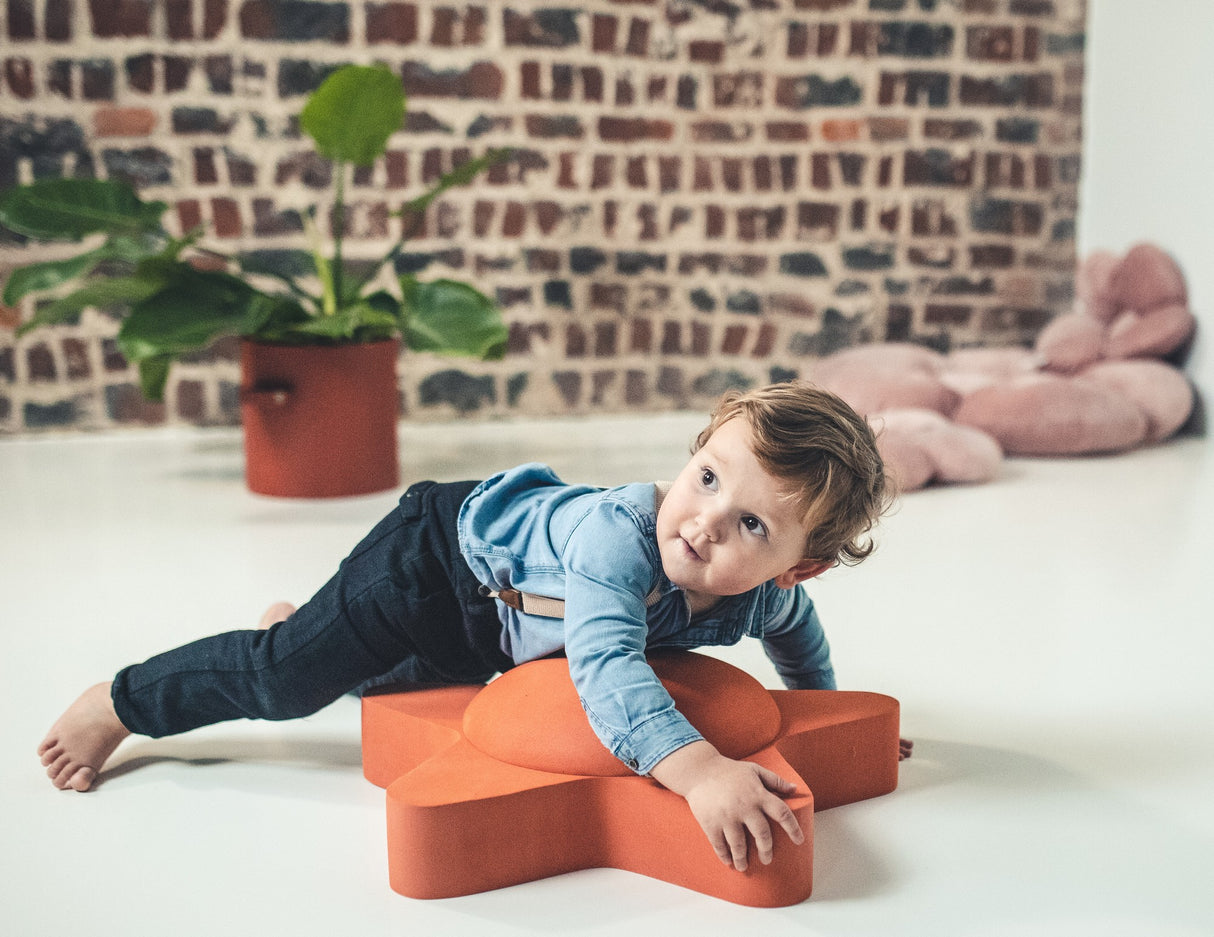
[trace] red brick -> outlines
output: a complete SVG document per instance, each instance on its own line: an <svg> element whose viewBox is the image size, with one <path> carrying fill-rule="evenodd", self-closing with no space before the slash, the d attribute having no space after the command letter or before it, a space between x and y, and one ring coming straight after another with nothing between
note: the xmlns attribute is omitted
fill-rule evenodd
<svg viewBox="0 0 1214 937"><path fill-rule="evenodd" d="M102 106L95 111L93 117L93 126L94 134L99 137L142 137L150 135L157 125L157 116L152 110L142 107L126 107Z"/></svg>
<svg viewBox="0 0 1214 937"><path fill-rule="evenodd" d="M211 204L212 220L216 236L223 238L232 238L241 236L243 231L239 206L235 200L230 198L213 198Z"/></svg>
<svg viewBox="0 0 1214 937"><path fill-rule="evenodd" d="M4 64L4 73L9 92L13 97L21 99L28 99L33 97L35 93L32 62L28 59L22 58L7 58Z"/></svg>

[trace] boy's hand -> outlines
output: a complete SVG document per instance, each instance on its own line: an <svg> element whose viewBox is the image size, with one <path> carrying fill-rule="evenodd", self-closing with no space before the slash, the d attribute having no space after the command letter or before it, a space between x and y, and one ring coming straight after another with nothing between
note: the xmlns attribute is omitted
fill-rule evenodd
<svg viewBox="0 0 1214 937"><path fill-rule="evenodd" d="M795 793L796 786L767 769L753 763L725 758L707 741L698 741L677 750L658 763L651 773L659 783L684 797L718 857L725 864L732 864L739 871L747 870L748 838L753 838L760 863L768 864L772 861L773 849L772 821L784 829L795 844L804 843L804 835L792 811L779 796Z"/></svg>

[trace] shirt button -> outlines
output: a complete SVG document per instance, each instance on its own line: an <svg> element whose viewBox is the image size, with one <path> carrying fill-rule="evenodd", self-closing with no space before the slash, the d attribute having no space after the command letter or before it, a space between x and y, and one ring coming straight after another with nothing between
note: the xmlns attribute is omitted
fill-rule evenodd
<svg viewBox="0 0 1214 937"><path fill-rule="evenodd" d="M628 768L634 771L638 769L639 764L637 760L633 758L629 758L625 763Z"/></svg>

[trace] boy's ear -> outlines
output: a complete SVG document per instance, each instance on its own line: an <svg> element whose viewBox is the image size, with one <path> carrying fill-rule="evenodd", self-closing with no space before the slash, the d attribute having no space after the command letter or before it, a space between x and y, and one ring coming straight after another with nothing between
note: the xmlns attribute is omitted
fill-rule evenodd
<svg viewBox="0 0 1214 937"><path fill-rule="evenodd" d="M776 577L774 581L779 588L791 588L799 583L815 577L829 569L833 564L827 561L806 558Z"/></svg>

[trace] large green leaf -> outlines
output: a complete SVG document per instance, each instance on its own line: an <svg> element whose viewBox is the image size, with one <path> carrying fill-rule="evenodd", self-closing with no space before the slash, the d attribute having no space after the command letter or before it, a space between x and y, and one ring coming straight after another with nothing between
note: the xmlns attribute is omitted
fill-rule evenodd
<svg viewBox="0 0 1214 937"><path fill-rule="evenodd" d="M320 153L333 160L368 167L385 151L388 138L401 127L405 111L405 95L399 78L385 67L350 65L331 74L309 98L300 115L300 125L314 140Z"/></svg>
<svg viewBox="0 0 1214 937"><path fill-rule="evenodd" d="M114 306L128 306L141 301L152 295L164 285L159 278L136 275L93 280L70 294L38 309L34 316L18 328L17 335L22 336L34 328L70 321L88 307L103 308Z"/></svg>
<svg viewBox="0 0 1214 937"><path fill-rule="evenodd" d="M162 355L143 359L138 362L138 368L142 393L149 400L157 402L163 401L165 387L173 355Z"/></svg>
<svg viewBox="0 0 1214 937"><path fill-rule="evenodd" d="M6 283L2 298L6 304L13 305L26 295L56 287L91 272L102 262L112 260L138 261L151 255L152 249L142 245L135 239L119 237L109 239L101 246L73 257L55 261L38 262L26 265L13 271Z"/></svg>
<svg viewBox="0 0 1214 937"><path fill-rule="evenodd" d="M504 353L508 332L493 302L468 284L444 279L421 284L410 277L402 277L401 282L405 308L404 341L410 349L454 356L471 356L483 359L500 358Z"/></svg>
<svg viewBox="0 0 1214 937"><path fill-rule="evenodd" d="M188 269L179 270L170 283L133 307L120 329L117 340L124 355L133 362L160 356L182 354L202 349L221 336L239 334L245 325L249 306L258 294L238 279L222 273L193 271Z"/></svg>
<svg viewBox="0 0 1214 937"><path fill-rule="evenodd" d="M143 202L129 185L120 181L64 178L43 180L13 188L0 196L0 223L18 233L41 240L77 240L92 233L133 234L158 230L167 205L162 202Z"/></svg>

